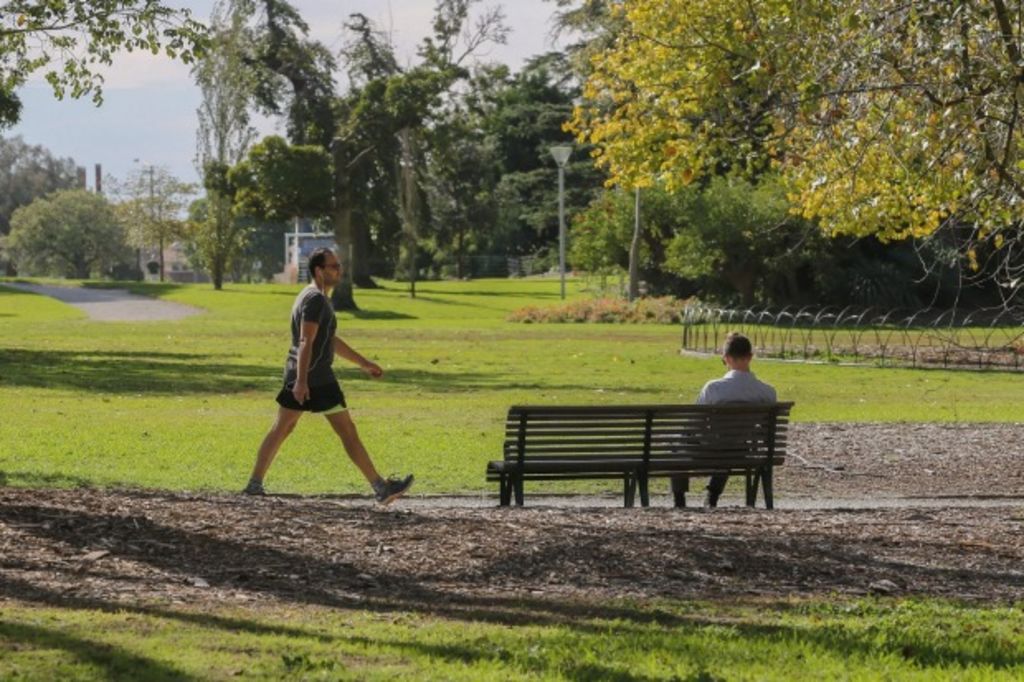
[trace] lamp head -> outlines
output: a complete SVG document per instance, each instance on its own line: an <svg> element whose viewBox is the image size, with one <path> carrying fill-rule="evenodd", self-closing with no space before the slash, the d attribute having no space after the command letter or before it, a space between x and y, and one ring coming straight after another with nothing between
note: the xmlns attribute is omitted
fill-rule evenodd
<svg viewBox="0 0 1024 682"><path fill-rule="evenodd" d="M560 167L564 167L568 161L572 152L572 147L568 145L558 145L550 147L550 151L556 163Z"/></svg>

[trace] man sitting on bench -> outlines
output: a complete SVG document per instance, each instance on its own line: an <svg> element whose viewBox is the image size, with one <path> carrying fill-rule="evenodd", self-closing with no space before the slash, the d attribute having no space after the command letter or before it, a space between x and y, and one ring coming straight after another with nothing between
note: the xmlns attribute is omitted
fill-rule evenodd
<svg viewBox="0 0 1024 682"><path fill-rule="evenodd" d="M702 405L711 405L731 403L777 403L776 391L773 387L757 379L750 368L753 357L752 345L749 339L741 334L734 332L727 336L723 350L722 361L730 370L721 378L707 382L702 389L695 403ZM725 474L717 474L710 477L706 490L705 507L715 507L729 477ZM685 493L689 491L689 476L674 476L671 480L671 487L676 507L685 507Z"/></svg>

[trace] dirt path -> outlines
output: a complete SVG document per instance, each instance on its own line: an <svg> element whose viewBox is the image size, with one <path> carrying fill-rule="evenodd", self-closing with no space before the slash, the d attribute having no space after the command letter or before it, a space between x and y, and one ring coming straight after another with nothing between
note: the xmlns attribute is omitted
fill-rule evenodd
<svg viewBox="0 0 1024 682"><path fill-rule="evenodd" d="M128 322L141 321L164 321L181 319L204 312L202 309L182 304L136 295L124 290L114 289L96 289L81 287L67 287L21 283L6 283L3 285L34 293L50 296L84 311L91 320Z"/></svg>
<svg viewBox="0 0 1024 682"><path fill-rule="evenodd" d="M754 511L738 508L712 510L556 508L416 508L401 505L382 511L363 502L301 497L248 498L235 495L198 495L137 491L0 489L0 598L67 604L109 604L146 602L242 604L282 603L408 610L443 615L465 610L502 612L525 603L550 611L577 600L595 604L606 598L720 598L890 594L1000 601L1024 600L1024 507L907 509Z"/></svg>

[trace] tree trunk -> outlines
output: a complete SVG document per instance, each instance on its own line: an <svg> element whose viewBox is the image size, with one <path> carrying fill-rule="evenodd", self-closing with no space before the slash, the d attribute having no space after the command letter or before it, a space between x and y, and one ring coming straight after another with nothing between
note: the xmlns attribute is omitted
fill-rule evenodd
<svg viewBox="0 0 1024 682"><path fill-rule="evenodd" d="M458 280L462 280L464 276L464 270L465 228L457 230L456 236L457 238L456 255L456 277Z"/></svg>
<svg viewBox="0 0 1024 682"><path fill-rule="evenodd" d="M159 240L159 281L164 282L165 273L164 252L164 240L162 235Z"/></svg>
<svg viewBox="0 0 1024 682"><path fill-rule="evenodd" d="M222 289L224 269L224 258L218 257L212 262L211 273L214 289L218 291Z"/></svg>
<svg viewBox="0 0 1024 682"><path fill-rule="evenodd" d="M639 297L639 260L641 236L640 203L640 190L638 186L635 191L635 216L633 237L630 245L628 270L629 272L628 299L631 303Z"/></svg>
<svg viewBox="0 0 1024 682"><path fill-rule="evenodd" d="M341 279L332 292L332 304L335 310L359 310L354 297L353 283L354 267L352 255L353 251L352 206L351 186L349 181L348 168L350 162L346 145L337 140L331 147L334 165L334 201L332 219L334 234L338 252L337 257L341 266Z"/></svg>
<svg viewBox="0 0 1024 682"><path fill-rule="evenodd" d="M742 304L746 306L750 306L754 304L757 277L754 271L747 269L742 269L736 268L725 272L725 278L741 296Z"/></svg>
<svg viewBox="0 0 1024 682"><path fill-rule="evenodd" d="M351 209L351 203L346 197L341 199L335 207L333 219L335 239L338 251L337 255L341 268L341 277L338 285L334 287L332 294L332 304L335 310L359 310L354 297L351 255L352 250Z"/></svg>
<svg viewBox="0 0 1024 682"><path fill-rule="evenodd" d="M404 236L407 246L408 269L410 280L410 297L415 298L415 290L417 275L417 251L419 212L419 189L416 171L417 152L413 129L403 128L398 134L402 154L396 161L396 168L399 181L399 194Z"/></svg>
<svg viewBox="0 0 1024 682"><path fill-rule="evenodd" d="M372 278L370 264L370 257L371 237L368 224L364 220L360 224L352 226L353 251L352 264L352 279L354 284L362 288L375 289L379 287Z"/></svg>
<svg viewBox="0 0 1024 682"><path fill-rule="evenodd" d="M409 240L409 256L410 264L409 268L410 278L410 297L415 299L416 295L417 267L416 261L417 261L418 252L415 236Z"/></svg>

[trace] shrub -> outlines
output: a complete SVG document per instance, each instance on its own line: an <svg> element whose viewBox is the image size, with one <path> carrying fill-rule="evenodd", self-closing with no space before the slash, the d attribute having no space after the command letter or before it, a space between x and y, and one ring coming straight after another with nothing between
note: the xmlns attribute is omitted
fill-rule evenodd
<svg viewBox="0 0 1024 682"><path fill-rule="evenodd" d="M666 324L681 323L683 310L690 301L671 297L640 298L632 304L621 298L600 298L579 300L549 307L529 306L518 309L509 315L508 321L527 323L643 323Z"/></svg>

